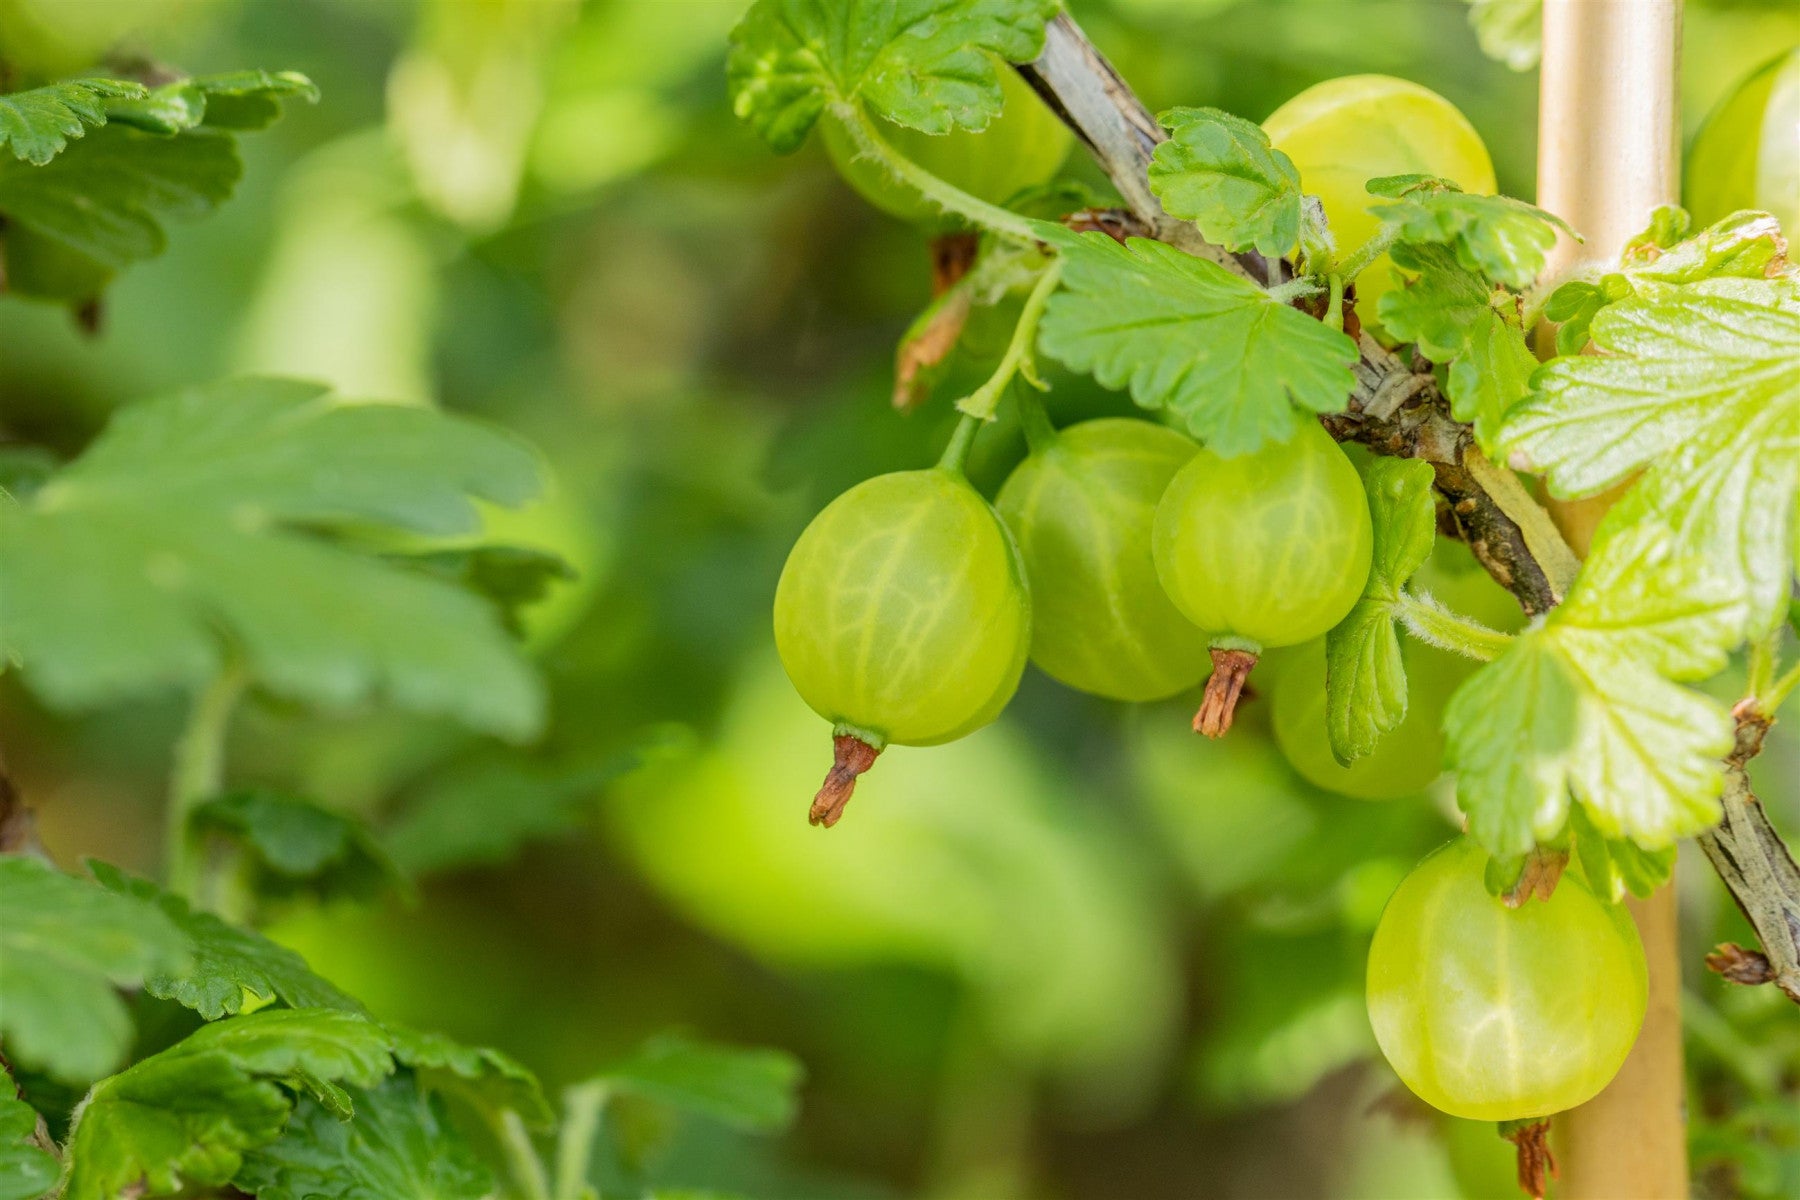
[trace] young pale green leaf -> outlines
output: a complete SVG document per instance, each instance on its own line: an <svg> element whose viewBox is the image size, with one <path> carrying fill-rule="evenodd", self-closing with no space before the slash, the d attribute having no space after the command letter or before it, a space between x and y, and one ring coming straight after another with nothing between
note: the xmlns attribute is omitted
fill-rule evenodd
<svg viewBox="0 0 1800 1200"><path fill-rule="evenodd" d="M1212 108L1176 108L1158 118L1171 137L1156 147L1149 171L1150 186L1170 215L1193 221L1208 240L1236 251L1254 249L1274 259L1292 254L1300 239L1304 200L1299 174L1290 157L1272 147L1267 133L1254 122Z"/></svg>
<svg viewBox="0 0 1800 1200"><path fill-rule="evenodd" d="M1466 0L1470 5L1469 20L1484 54L1516 71L1527 71L1536 66L1541 55L1542 39L1541 31L1543 0Z"/></svg>
<svg viewBox="0 0 1800 1200"><path fill-rule="evenodd" d="M1567 224L1543 210L1509 197L1467 194L1448 181L1402 176L1371 180L1368 189L1375 196L1397 196L1398 203L1373 206L1370 211L1396 230L1400 243L1447 245L1461 265L1485 278L1522 291L1544 270L1547 252L1555 243L1557 229L1569 230Z"/></svg>
<svg viewBox="0 0 1800 1200"><path fill-rule="evenodd" d="M1434 469L1423 461L1382 457L1372 460L1363 475L1375 531L1371 570L1362 595L1345 619L1326 635L1327 732L1334 756L1344 764L1372 752L1381 737L1399 725L1406 715L1408 699L1407 679L1395 625L1394 609L1403 586L1429 555L1435 539L1435 507L1432 491Z"/></svg>
<svg viewBox="0 0 1800 1200"><path fill-rule="evenodd" d="M375 1024L353 1014L331 1011L270 1010L204 1026L176 1045L96 1084L77 1112L67 1146L70 1167L63 1200L112 1200L127 1194L170 1195L187 1185L222 1186L237 1172L244 1150L280 1135L294 1102L274 1081L290 1081L300 1076L372 1087L392 1069L386 1034Z"/></svg>
<svg viewBox="0 0 1800 1200"><path fill-rule="evenodd" d="M117 895L90 881L63 874L42 860L23 856L0 856L0 1031L9 1058L66 1082L83 1084L119 1066L133 1037L130 1017L115 989L138 986L148 976L182 970L190 960L190 939L158 909L134 897Z"/></svg>
<svg viewBox="0 0 1800 1200"><path fill-rule="evenodd" d="M1719 704L1670 681L1707 675L1724 661L1717 630L1735 620L1736 601L1730 589L1697 560L1677 558L1667 531L1648 525L1599 541L1569 600L1458 689L1444 715L1450 764L1458 771L1458 799L1478 840L1495 856L1519 855L1562 831L1573 795L1600 834L1656 852L1718 820L1723 757L1733 746L1733 722Z"/></svg>
<svg viewBox="0 0 1800 1200"><path fill-rule="evenodd" d="M355 1116L345 1122L316 1100L301 1098L282 1136L245 1153L235 1186L263 1200L479 1200L494 1193L491 1175L446 1116L440 1104L411 1077L403 1072L374 1087L350 1092Z"/></svg>
<svg viewBox="0 0 1800 1200"><path fill-rule="evenodd" d="M610 1091L641 1096L745 1130L765 1133L778 1132L791 1124L797 1108L796 1093L805 1072L799 1061L784 1052L768 1049L751 1049L700 1043L667 1034L648 1041L639 1052L595 1079Z"/></svg>
<svg viewBox="0 0 1800 1200"><path fill-rule="evenodd" d="M319 1008L361 1013L361 1004L312 972L300 955L257 934L226 923L210 913L191 910L185 900L107 864L93 862L92 869L102 885L114 893L150 903L160 910L190 941L194 954L185 969L156 971L148 974L143 987L152 995L178 1002L210 1021L242 1010L247 992L263 1001L279 1000L294 1008Z"/></svg>
<svg viewBox="0 0 1800 1200"><path fill-rule="evenodd" d="M295 98L317 103L319 90L305 75L290 71L245 70L184 78L152 89L140 96L111 99L105 105L105 115L110 122L133 125L152 133L171 135L203 125L218 128L247 131L265 128L280 116L282 100Z"/></svg>
<svg viewBox="0 0 1800 1200"><path fill-rule="evenodd" d="M54 1156L37 1143L39 1115L25 1102L11 1096L11 1082L4 1072L0 1072L0 1083L7 1093L0 1093L0 1200L32 1200L45 1194L55 1185L60 1173L60 1164Z"/></svg>
<svg viewBox="0 0 1800 1200"><path fill-rule="evenodd" d="M1591 329L1599 354L1557 358L1535 377L1533 394L1509 416L1502 439L1515 465L1543 472L1555 496L1588 495L1642 472L1642 477L1606 520L1609 530L1652 521L1672 529L1676 556L1696 558L1737 588L1745 607L1733 643L1773 627L1781 618L1795 575L1795 506L1800 483L1800 288L1786 280L1724 279L1627 298L1600 310Z"/></svg>
<svg viewBox="0 0 1800 1200"><path fill-rule="evenodd" d="M931 134L983 129L1000 111L1003 99L996 72L1007 62L1029 61L1041 51L1044 26L1058 8L1057 0L757 0L732 33L727 69L734 111L779 153L797 149L828 104L859 103L891 122Z"/></svg>
<svg viewBox="0 0 1800 1200"><path fill-rule="evenodd" d="M387 853L361 821L306 800L266 791L235 792L199 806L192 815L191 826L197 832L236 841L252 861L254 888L260 895L281 897L305 894L327 899L344 897L368 900L388 890L405 890L406 881Z"/></svg>
<svg viewBox="0 0 1800 1200"><path fill-rule="evenodd" d="M1076 234L1042 223L1036 227L1064 258L1062 287L1051 299L1039 333L1042 350L1073 369L1090 373L1106 387L1129 390L1139 406L1176 412L1193 434L1222 456L1245 455L1269 443L1285 442L1311 414L1341 411L1347 402L1358 352L1352 340L1214 264L1153 240L1135 239L1122 246L1103 233Z"/></svg>
<svg viewBox="0 0 1800 1200"><path fill-rule="evenodd" d="M422 1089L462 1101L491 1119L506 1111L514 1112L531 1128L544 1129L554 1125L554 1115L533 1072L502 1052L489 1047L468 1047L436 1032L421 1031L401 1026L388 1026L395 1059L413 1071Z"/></svg>
<svg viewBox="0 0 1800 1200"><path fill-rule="evenodd" d="M1378 307L1383 326L1396 338L1415 343L1427 359L1451 363L1448 388L1455 417L1473 425L1483 447L1493 447L1506 413L1527 393L1529 379L1537 364L1518 323L1516 298L1496 290L1457 261L1445 246L1400 244L1390 252L1395 264L1414 274L1404 285L1381 296Z"/></svg>
<svg viewBox="0 0 1800 1200"><path fill-rule="evenodd" d="M82 138L90 129L106 125L108 101L144 97L146 90L141 84L104 78L85 78L0 96L0 150L9 149L13 158L41 167L66 149L71 140Z"/></svg>
<svg viewBox="0 0 1800 1200"><path fill-rule="evenodd" d="M538 488L539 466L531 450L508 434L422 408L336 402L313 384L252 378L185 392L125 409L90 448L23 504L0 506L0 606L9 616L2 635L29 685L56 706L80 709L167 687L197 688L218 674L229 652L240 656L257 684L296 701L337 708L382 701L413 711L451 715L477 728L512 737L529 736L542 720L541 688L485 601L435 579L340 548L324 536L338 530L396 529L438 535L472 531L479 525L471 496L518 505Z"/></svg>
<svg viewBox="0 0 1800 1200"><path fill-rule="evenodd" d="M1660 288L1698 284L1717 279L1768 280L1787 272L1786 241L1775 218L1766 212L1738 212L1688 237L1687 213L1675 206L1663 206L1654 214L1651 226L1627 244L1617 269L1594 279L1578 279L1559 286L1546 303L1544 316L1558 324L1556 348L1561 355L1578 354L1587 343L1593 318L1606 305L1640 293L1654 298Z"/></svg>

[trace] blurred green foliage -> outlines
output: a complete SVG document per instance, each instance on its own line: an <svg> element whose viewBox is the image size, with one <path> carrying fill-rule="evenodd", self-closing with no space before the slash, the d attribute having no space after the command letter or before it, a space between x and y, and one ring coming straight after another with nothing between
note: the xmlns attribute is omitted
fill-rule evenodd
<svg viewBox="0 0 1800 1200"><path fill-rule="evenodd" d="M944 397L985 376L1010 327L1011 308L980 310L935 399L911 417L890 408L892 346L929 294L925 237L867 207L833 174L820 146L777 160L727 111L722 60L742 0L298 0L0 1L0 54L15 88L82 70L113 48L196 72L255 65L306 72L324 98L244 143L235 198L118 278L88 334L60 306L0 298L0 452L27 475L86 446L119 405L245 370L279 373L498 422L531 438L552 463L552 491L524 514L488 512L489 533L572 564L513 598L549 695L547 730L530 746L511 747L423 715L311 712L258 695L233 729L230 780L249 791L210 819L294 885L264 923L380 1016L507 1048L560 1088L622 1062L652 1099L670 1083L627 1053L666 1027L792 1051L808 1068L799 1126L771 1143L711 1120L625 1106L598 1178L773 1197L1503 1196L1508 1164L1486 1129L1453 1127L1394 1099L1360 1003L1365 942L1394 883L1453 828L1443 794L1372 804L1318 792L1286 766L1253 702L1227 742L1199 745L1180 705L1125 708L1066 692L1034 672L999 724L951 747L890 751L837 831L809 830L802 810L829 758L828 730L792 695L770 654L769 601L787 545L828 497L866 475L930 462L953 420ZM1151 106L1214 105L1259 120L1303 86L1345 72L1390 71L1440 90L1468 114L1490 145L1503 192L1531 195L1535 80L1483 57L1463 6L1412 1L1075 0L1075 14ZM0 678L0 747L59 862L95 855L147 873L158 863L158 801L180 705L168 695L74 719L40 709L10 674ZM1800 1046L1780 998L1705 976L1693 954L1689 1003L1697 1168L1707 1195L1793 1195ZM1690 5L1682 98L1689 132L1734 82L1800 34L1790 5ZM1696 856L1683 856L1689 945L1751 936ZM1777 822L1800 830L1800 740L1778 728L1755 771ZM253 793L368 818L387 848L356 847L304 808L255 824ZM1087 381L1054 374L1048 400L1057 421L1133 410ZM1440 599L1493 621L1507 614L1467 563L1441 562ZM1023 447L1007 419L978 446L971 474L990 494ZM372 907L338 897L379 887L390 856L412 880ZM127 977L151 964L97 962L95 979Z"/></svg>

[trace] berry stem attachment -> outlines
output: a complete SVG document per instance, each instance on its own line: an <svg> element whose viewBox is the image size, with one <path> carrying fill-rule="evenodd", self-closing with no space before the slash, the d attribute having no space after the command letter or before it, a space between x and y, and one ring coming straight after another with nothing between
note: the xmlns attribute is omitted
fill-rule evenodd
<svg viewBox="0 0 1800 1200"><path fill-rule="evenodd" d="M1548 1143L1549 1120L1545 1119L1501 1122L1499 1126L1500 1137L1515 1144L1517 1155L1517 1179L1521 1190L1536 1200L1543 1200L1547 1189L1547 1178L1559 1178L1559 1169Z"/></svg>
<svg viewBox="0 0 1800 1200"><path fill-rule="evenodd" d="M883 748L859 734L845 731L840 726L834 735L834 761L822 786L815 796L809 812L809 824L830 828L837 823L854 792L858 778L870 769Z"/></svg>
<svg viewBox="0 0 1800 1200"><path fill-rule="evenodd" d="M1020 421L1029 450L1034 454L1044 453L1057 442L1058 432L1051 422L1041 399L1035 394L1021 392L1017 398Z"/></svg>
<svg viewBox="0 0 1800 1200"><path fill-rule="evenodd" d="M1396 613L1410 633L1429 644L1484 662L1491 661L1505 651L1512 641L1512 635L1491 628L1452 612L1425 593L1414 594L1401 590L1396 605Z"/></svg>
<svg viewBox="0 0 1800 1200"><path fill-rule="evenodd" d="M1328 304L1323 320L1329 327L1342 331L1343 327L1343 308L1344 276L1334 272L1328 278L1329 294Z"/></svg>
<svg viewBox="0 0 1800 1200"><path fill-rule="evenodd" d="M957 410L986 422L993 422L1001 399L1015 376L1021 375L1038 390L1047 390L1036 369L1035 346L1039 324L1048 301L1060 281L1061 260L1052 262L1038 278L1024 305L1004 355L990 378L972 393L957 402Z"/></svg>
<svg viewBox="0 0 1800 1200"><path fill-rule="evenodd" d="M976 434L982 423L979 419L965 414L960 419L938 463L938 468L960 476L964 474L967 460Z"/></svg>
<svg viewBox="0 0 1800 1200"><path fill-rule="evenodd" d="M1028 242L1036 240L1030 222L1024 217L971 195L930 173L907 158L886 141L861 105L853 101L841 100L832 104L831 110L850 134L860 153L878 163L897 179L914 189L943 211L959 216L976 225L1015 239Z"/></svg>
<svg viewBox="0 0 1800 1200"><path fill-rule="evenodd" d="M1206 684L1201 705L1192 724L1195 731L1215 739L1223 737L1232 724L1236 708L1248 677L1258 661L1257 653L1247 649L1225 646L1215 646L1210 650L1214 669Z"/></svg>

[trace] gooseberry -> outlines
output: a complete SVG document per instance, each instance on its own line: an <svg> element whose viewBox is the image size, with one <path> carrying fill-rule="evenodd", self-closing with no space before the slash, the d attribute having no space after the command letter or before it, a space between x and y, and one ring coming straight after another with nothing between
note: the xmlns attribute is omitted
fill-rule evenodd
<svg viewBox="0 0 1800 1200"><path fill-rule="evenodd" d="M934 136L873 118L882 137L898 152L938 178L982 200L999 205L1026 188L1048 182L1060 168L1073 141L1068 129L1012 68L1004 66L998 71L1003 99L1002 112L981 132L962 130ZM892 176L880 163L860 153L849 131L829 114L821 122L823 140L831 160L844 179L872 205L898 219L916 224L937 224L945 220L942 211L913 188Z"/></svg>
<svg viewBox="0 0 1800 1200"><path fill-rule="evenodd" d="M1494 169L1483 140L1463 114L1446 99L1421 85L1390 76L1366 74L1328 80L1300 92L1262 123L1274 146L1294 160L1305 191L1320 198L1340 257L1348 255L1378 231L1381 222L1369 212L1370 206L1387 203L1366 192L1370 178L1419 172L1453 180L1467 192L1489 194L1497 190ZM1359 315L1365 324L1373 324L1379 296L1393 287L1393 269L1385 254L1356 276Z"/></svg>
<svg viewBox="0 0 1800 1200"><path fill-rule="evenodd" d="M1158 583L1151 547L1151 529L1157 505L1173 476L1197 451L1197 445L1177 431L1143 420L1104 417L1040 435L1041 444L1017 467L999 492L995 506L1019 545L1033 597L1031 660L1049 675L1078 690L1125 701L1157 700L1196 685L1207 674L1208 638L1176 609Z"/></svg>
<svg viewBox="0 0 1800 1200"><path fill-rule="evenodd" d="M877 475L837 497L805 529L787 559L777 587L774 610L776 646L789 678L811 708L834 724L834 764L810 811L813 824L836 824L857 780L886 744L931 745L953 740L986 724L999 714L1016 689L1030 644L1031 615L1028 588L1018 550L993 509L956 470L941 468Z"/></svg>
<svg viewBox="0 0 1800 1200"><path fill-rule="evenodd" d="M1413 870L1391 897L1373 937L1368 963L1366 1003L1380 1049L1403 1082L1419 1097L1448 1114L1475 1120L1508 1121L1543 1117L1583 1104L1615 1076L1636 1039L1647 1005L1647 966L1636 930L1623 908L1600 901L1575 874L1565 872L1549 900L1528 900L1515 909L1489 894L1483 881L1488 855L1465 836L1440 848Z"/></svg>
<svg viewBox="0 0 1800 1200"><path fill-rule="evenodd" d="M1371 563L1372 527L1366 496L1356 469L1319 425L1306 423L1289 443L1269 445L1252 454L1227 459L1202 448L1175 476L1157 508L1151 541L1158 577L1167 595L1188 620L1208 632L1214 667L1194 728L1213 737L1225 733L1245 680L1263 648L1293 645L1321 636L1345 616L1362 592Z"/></svg>

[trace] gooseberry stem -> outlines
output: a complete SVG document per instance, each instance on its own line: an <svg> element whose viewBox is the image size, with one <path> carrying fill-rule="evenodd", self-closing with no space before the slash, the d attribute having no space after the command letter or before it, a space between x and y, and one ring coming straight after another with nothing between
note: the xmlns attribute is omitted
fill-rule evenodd
<svg viewBox="0 0 1800 1200"><path fill-rule="evenodd" d="M186 726L176 744L165 818L165 852L166 874L169 890L193 900L202 873L194 855L194 840L188 827L195 807L218 794L223 782L225 744L231 716L248 680L241 668L233 664L225 666L196 698Z"/></svg>
<svg viewBox="0 0 1800 1200"><path fill-rule="evenodd" d="M1488 627L1448 610L1427 594L1401 591L1395 611L1410 633L1431 645L1484 662L1491 661L1505 651L1512 641L1511 635Z"/></svg>
<svg viewBox="0 0 1800 1200"><path fill-rule="evenodd" d="M1035 345L1039 325L1049 299L1060 281L1061 261L1052 262L1040 276L1026 300L1004 355L989 379L973 392L956 403L957 410L986 422L994 420L1000 400L1015 376L1022 374L1034 387L1043 390L1047 387L1038 376L1035 361Z"/></svg>
<svg viewBox="0 0 1800 1200"><path fill-rule="evenodd" d="M1399 228L1392 224L1384 224L1375 234L1334 267L1334 274L1346 281L1353 280L1383 254L1387 252L1398 238Z"/></svg>
<svg viewBox="0 0 1800 1200"><path fill-rule="evenodd" d="M960 419L938 463L938 468L959 475L965 474L966 463L974 438L982 423L978 418L965 414Z"/></svg>
<svg viewBox="0 0 1800 1200"><path fill-rule="evenodd" d="M809 812L809 824L831 828L837 823L854 792L858 778L872 767L883 746L857 733L848 731L840 725L834 733L834 761L821 788L816 794Z"/></svg>
<svg viewBox="0 0 1800 1200"><path fill-rule="evenodd" d="M1058 437L1058 431L1051 422L1041 398L1035 394L1022 392L1018 395L1017 400L1021 426L1031 454L1042 454L1054 445Z"/></svg>
<svg viewBox="0 0 1800 1200"><path fill-rule="evenodd" d="M1343 304L1344 282L1343 276L1335 272L1329 276L1329 299L1323 322L1330 327L1339 330L1343 330Z"/></svg>
<svg viewBox="0 0 1800 1200"><path fill-rule="evenodd" d="M1197 732L1214 739L1222 737L1231 729L1236 708L1250 673L1259 660L1256 651L1235 646L1217 645L1210 650L1214 668L1206 684L1201 705L1194 719L1193 728Z"/></svg>
<svg viewBox="0 0 1800 1200"><path fill-rule="evenodd" d="M1031 224L1026 218L969 194L925 170L896 150L881 134L872 120L857 102L837 101L830 109L850 134L859 152L878 163L900 181L916 190L937 207L997 233L1027 242L1036 240Z"/></svg>

